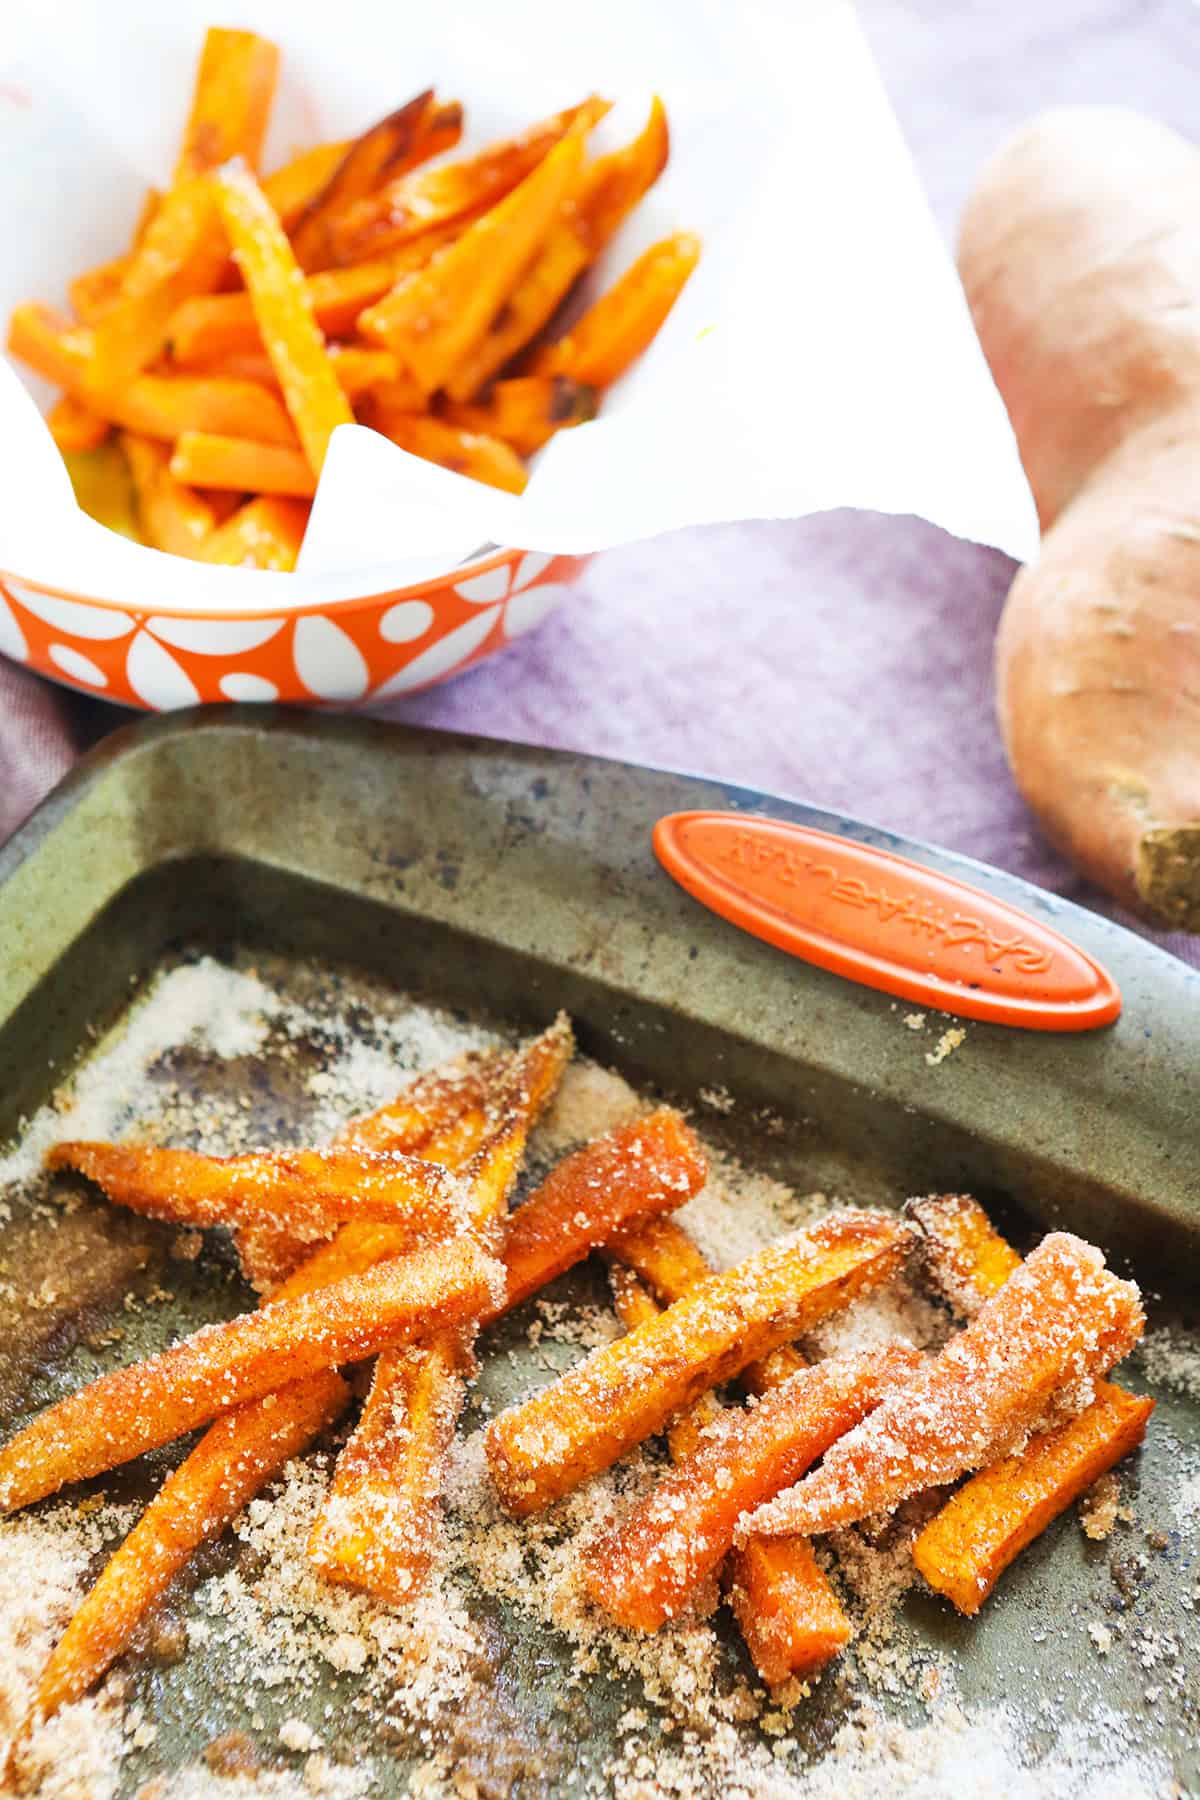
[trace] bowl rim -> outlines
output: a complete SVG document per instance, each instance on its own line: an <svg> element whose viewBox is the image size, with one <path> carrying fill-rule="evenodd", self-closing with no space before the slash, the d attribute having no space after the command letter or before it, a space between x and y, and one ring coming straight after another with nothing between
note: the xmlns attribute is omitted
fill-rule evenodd
<svg viewBox="0 0 1200 1800"><path fill-rule="evenodd" d="M142 617L189 619L213 622L297 618L309 615L367 609L385 602L389 604L409 598L418 598L487 573L528 552L518 546L507 546L478 555L439 574L404 586L383 589L344 598L313 599L288 605L211 609L164 604L151 607L103 597L86 595L33 579L10 569L0 568L0 590L10 582L35 593L75 604ZM560 554L539 552L556 561ZM19 593L12 596L20 603Z"/></svg>

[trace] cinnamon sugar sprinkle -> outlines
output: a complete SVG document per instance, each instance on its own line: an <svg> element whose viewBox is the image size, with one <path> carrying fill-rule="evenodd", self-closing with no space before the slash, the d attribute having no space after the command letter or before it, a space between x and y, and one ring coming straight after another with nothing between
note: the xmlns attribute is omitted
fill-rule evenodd
<svg viewBox="0 0 1200 1800"><path fill-rule="evenodd" d="M23 1765L27 1784L49 1800L173 1800L397 1794L469 1797L611 1794L618 1800L748 1800L752 1797L1083 1800L1182 1794L1170 1765L1200 1714L1196 1532L1200 1524L1200 1459L1176 1443L1152 1520L1134 1474L1099 1490L1081 1510L1091 1544L1076 1527L1037 1548L1046 1591L1038 1605L1001 1590L980 1619L964 1627L922 1589L909 1549L942 1496L916 1495L888 1517L838 1529L815 1546L854 1624L848 1652L821 1675L771 1695L758 1682L714 1586L652 1637L613 1628L585 1597L580 1556L620 1509L661 1474L664 1450L654 1440L543 1513L516 1521L499 1509L483 1457L484 1430L493 1414L619 1333L606 1283L594 1265L555 1283L488 1333L448 1472L444 1521L429 1588L408 1607L391 1609L323 1579L303 1552L347 1425L286 1469L170 1592L158 1621L89 1699L66 1707L36 1734ZM269 962L234 968L203 957L170 969L0 1160L0 1204L69 1240L76 1216L93 1213L78 1184L49 1184L40 1171L45 1148L62 1137L130 1137L228 1153L260 1143L322 1142L345 1118L389 1099L408 1074L494 1040L473 1023L356 981ZM142 1485L136 1466L0 1522L0 1740L20 1724L45 1655L171 1458L159 1457ZM42 1347L22 1405L32 1408L194 1326L249 1304L218 1236L147 1225L136 1256L116 1262L122 1284L73 1350L70 1335ZM798 1192L724 1148L738 1102L717 1086L700 1096L693 1124L715 1134L708 1185L676 1215L721 1269L833 1210L838 1196ZM938 1350L953 1329L949 1313L900 1277L818 1326L803 1347L814 1357L876 1348L897 1337ZM581 1142L649 1106L617 1075L579 1058L530 1144L528 1182ZM1141 1365L1185 1406L1200 1358L1189 1333L1151 1331ZM1004 1607L1023 1618L1029 1655L980 1682L972 1636ZM1051 1567L1076 1555L1093 1559L1060 1603ZM0 1284L22 1280L0 1235ZM1110 1690L1117 1668L1136 1703L1121 1711ZM1129 1561L1127 1592L1107 1577L1108 1559ZM180 1314L146 1299L180 1289Z"/></svg>

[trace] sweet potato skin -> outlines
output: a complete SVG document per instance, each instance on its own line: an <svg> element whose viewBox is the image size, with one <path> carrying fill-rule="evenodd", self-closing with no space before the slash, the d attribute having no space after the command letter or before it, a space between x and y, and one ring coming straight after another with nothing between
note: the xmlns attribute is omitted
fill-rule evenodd
<svg viewBox="0 0 1200 1800"><path fill-rule="evenodd" d="M1012 421L1045 534L1040 558L1017 575L997 643L997 700L1001 726L1016 783L1048 834L1090 878L1139 912L1176 927L1200 930L1200 741L1195 710L1200 681L1200 520L1192 497L1196 448L1200 441L1200 151L1166 128L1118 107L1051 111L1024 128L986 168L964 216L957 261L977 332Z"/></svg>

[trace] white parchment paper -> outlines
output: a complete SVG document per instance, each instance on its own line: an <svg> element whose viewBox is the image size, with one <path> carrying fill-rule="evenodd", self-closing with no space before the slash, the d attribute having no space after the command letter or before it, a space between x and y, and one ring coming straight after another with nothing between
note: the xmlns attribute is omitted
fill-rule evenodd
<svg viewBox="0 0 1200 1800"><path fill-rule="evenodd" d="M701 522L793 516L839 506L919 514L953 532L1026 557L1036 544L1036 518L1009 427L904 143L847 0L611 0L585 9L550 0L465 0L416 6L373 0L246 0L218 15L209 0L20 0L0 32L0 311L30 297L62 304L70 275L123 249L147 185L168 175L207 23L250 25L281 42L285 64L265 167L314 141L358 130L429 82L466 102L468 148L599 89L619 103L592 141L604 148L636 132L653 91L662 92L673 129L670 167L588 281L598 292L650 242L676 228L700 233L705 256L651 351L606 395L600 419L556 437L539 458L524 496L503 495L421 462L358 425L335 433L298 574L203 568L126 543L80 514L35 404L47 396L13 364L0 377L0 567L55 586L154 607L276 607L397 586L449 567L487 543L582 552Z"/></svg>

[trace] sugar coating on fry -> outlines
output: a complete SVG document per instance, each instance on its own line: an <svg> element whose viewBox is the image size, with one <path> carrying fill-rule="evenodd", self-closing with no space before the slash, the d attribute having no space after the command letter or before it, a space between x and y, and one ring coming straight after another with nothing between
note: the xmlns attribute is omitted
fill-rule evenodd
<svg viewBox="0 0 1200 1800"><path fill-rule="evenodd" d="M426 1573L438 1527L443 1466L463 1399L463 1372L469 1360L469 1344L461 1333L445 1333L408 1352L381 1355L360 1422L338 1462L332 1492L312 1534L310 1553L325 1570L382 1598L412 1597ZM491 1129L462 1165L471 1226L484 1242L493 1244L501 1234L509 1192L519 1170L529 1131L554 1093L575 1046L567 1015L561 1013L548 1029L509 1059L492 1095Z"/></svg>
<svg viewBox="0 0 1200 1800"><path fill-rule="evenodd" d="M711 1275L713 1270L694 1240L677 1220L669 1217L639 1220L612 1236L609 1248L644 1280L661 1300L669 1303L679 1299Z"/></svg>
<svg viewBox="0 0 1200 1800"><path fill-rule="evenodd" d="M464 1394L464 1356L457 1339L449 1335L435 1346L384 1351L377 1361L372 1389L357 1427L339 1457L331 1490L309 1537L308 1554L325 1575L365 1590L396 1606L413 1598L430 1566L437 1545L444 1459L452 1442Z"/></svg>
<svg viewBox="0 0 1200 1800"><path fill-rule="evenodd" d="M845 1648L851 1636L851 1624L806 1538L796 1536L778 1539L754 1539L732 1552L727 1564L726 1595L761 1680L772 1689L822 1668Z"/></svg>
<svg viewBox="0 0 1200 1800"><path fill-rule="evenodd" d="M911 1230L890 1214L847 1209L711 1278L636 1331L599 1349L539 1393L506 1411L490 1425L485 1444L493 1482L505 1506L517 1516L535 1511L568 1492L656 1431L701 1393L734 1377L748 1364L877 1285L897 1269L907 1247Z"/></svg>
<svg viewBox="0 0 1200 1800"><path fill-rule="evenodd" d="M904 1212L921 1231L921 1260L931 1283L961 1317L971 1318L1020 1266L1021 1258L994 1227L982 1206L971 1195L945 1194L907 1201Z"/></svg>
<svg viewBox="0 0 1200 1800"><path fill-rule="evenodd" d="M986 1467L959 1489L916 1539L913 1549L914 1563L930 1585L950 1598L961 1613L976 1614L1004 1570L1060 1513L1141 1442L1155 1401L1101 1382L1095 1400L1084 1412L1052 1431L1033 1438L1022 1452Z"/></svg>
<svg viewBox="0 0 1200 1800"><path fill-rule="evenodd" d="M392 1260L316 1292L272 1302L259 1311L201 1329L175 1347L144 1362L112 1372L42 1412L0 1451L0 1510L9 1511L154 1448L241 1403L319 1371L370 1355L384 1347L477 1316L502 1289L502 1271L468 1236L448 1244Z"/></svg>
<svg viewBox="0 0 1200 1800"><path fill-rule="evenodd" d="M1106 1270L1101 1252L1070 1233L1048 1235L966 1327L951 1340L908 1387L889 1395L878 1411L830 1450L819 1470L751 1516L748 1530L775 1536L797 1531L809 1535L895 1507L903 1498L1019 1450L1032 1432L1082 1411L1093 1399L1096 1381L1134 1347L1145 1325L1137 1287Z"/></svg>
<svg viewBox="0 0 1200 1800"><path fill-rule="evenodd" d="M751 1407L725 1410L708 1428L686 1461L669 1471L586 1551L583 1561L584 1584L592 1598L616 1622L630 1629L653 1631L680 1612L705 1578L718 1567L733 1544L738 1517L798 1478L832 1442L868 1414L890 1388L912 1376L921 1363L920 1354L905 1344L829 1360L798 1373Z"/></svg>
<svg viewBox="0 0 1200 1800"><path fill-rule="evenodd" d="M263 343L274 366L290 414L314 475L320 475L331 435L338 425L353 423L353 415L332 368L303 276L282 227L248 168L235 162L223 165L212 177L217 203L236 262L249 292Z"/></svg>
<svg viewBox="0 0 1200 1800"><path fill-rule="evenodd" d="M63 1142L47 1152L47 1167L76 1169L100 1185L112 1201L149 1216L200 1226L265 1220L284 1223L300 1233L319 1233L336 1221L351 1218L398 1223L417 1237L447 1237L465 1228L467 1195L448 1170L400 1151L366 1151L351 1146L311 1150L253 1151L223 1158L189 1150L99 1142Z"/></svg>
<svg viewBox="0 0 1200 1800"><path fill-rule="evenodd" d="M626 1221L675 1209L700 1190L707 1176L707 1164L696 1138L680 1115L668 1107L661 1109L599 1137L562 1160L511 1218L504 1249L506 1272L505 1308L518 1304L603 1243Z"/></svg>
<svg viewBox="0 0 1200 1800"><path fill-rule="evenodd" d="M234 1410L214 1423L187 1459L167 1478L77 1610L49 1660L36 1690L33 1713L42 1720L87 1691L128 1645L138 1624L151 1610L198 1545L217 1537L256 1493L293 1457L298 1455L348 1404L349 1388L332 1369Z"/></svg>

